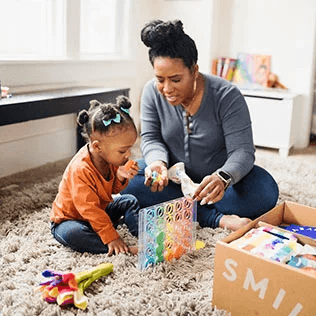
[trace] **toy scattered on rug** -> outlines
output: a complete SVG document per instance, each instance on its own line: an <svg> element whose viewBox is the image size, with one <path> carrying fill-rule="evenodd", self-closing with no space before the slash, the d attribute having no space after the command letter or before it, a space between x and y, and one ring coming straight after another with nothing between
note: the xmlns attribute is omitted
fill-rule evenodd
<svg viewBox="0 0 316 316"><path fill-rule="evenodd" d="M184 254L196 249L195 234L196 208L196 201L187 196L148 207L140 210L139 215L139 269L143 270L151 265L157 264L165 260L170 261L174 259L178 259ZM204 244L197 244L201 247Z"/></svg>
<svg viewBox="0 0 316 316"><path fill-rule="evenodd" d="M194 193L198 186L198 184L194 183L186 173L185 170L185 166L183 162L179 162L174 165L168 169L168 178L174 182L178 184L181 184L181 189L184 196L188 196L193 197Z"/></svg>
<svg viewBox="0 0 316 316"><path fill-rule="evenodd" d="M196 239L195 249L198 250L204 248L205 248L205 243L203 241L197 240Z"/></svg>
<svg viewBox="0 0 316 316"><path fill-rule="evenodd" d="M84 310L88 304L87 298L84 296L84 292L91 283L100 278L107 275L113 271L113 264L109 263L103 263L94 268L77 273L67 273L57 272L50 270L46 270L42 272L42 275L50 280L40 283L40 286L38 290L42 292L42 298L49 303L53 303L57 302L58 305L63 306L70 304L72 304L77 307Z"/></svg>

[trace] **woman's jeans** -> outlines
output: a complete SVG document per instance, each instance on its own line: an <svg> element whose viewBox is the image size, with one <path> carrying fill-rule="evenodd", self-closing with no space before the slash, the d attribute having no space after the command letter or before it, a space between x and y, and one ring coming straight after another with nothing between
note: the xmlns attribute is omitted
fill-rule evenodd
<svg viewBox="0 0 316 316"><path fill-rule="evenodd" d="M275 206L278 200L279 192L277 184L271 175L267 171L260 167L255 165L249 173L237 183L229 187L220 201L211 205L203 205L202 207L198 201L197 206L197 220L201 227L210 227L214 228L219 226L219 221L223 215L228 215L235 214L241 217L246 217L251 219L255 219ZM121 194L133 194L138 200L140 208L144 208L153 205L178 198L183 196L180 185L170 181L167 187L161 192L151 192L150 187L144 186L144 170L146 165L143 159L137 161L140 169L137 175L130 181L128 186Z"/></svg>
<svg viewBox="0 0 316 316"><path fill-rule="evenodd" d="M59 224L51 223L51 231L55 239L62 244L76 251L94 253L108 253L108 246L104 244L98 235L93 230L89 222L78 220L68 220L60 223ZM109 216L115 228L116 228L118 224L125 223L132 235L138 237L138 221L139 205L136 198L132 195L124 194L125 195L116 196L113 201L107 207L105 211ZM122 223L121 221L122 216L123 218Z"/></svg>

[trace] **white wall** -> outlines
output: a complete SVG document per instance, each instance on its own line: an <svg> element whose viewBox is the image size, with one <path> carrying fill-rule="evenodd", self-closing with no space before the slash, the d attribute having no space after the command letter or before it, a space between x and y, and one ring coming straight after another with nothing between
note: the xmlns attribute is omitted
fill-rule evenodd
<svg viewBox="0 0 316 316"><path fill-rule="evenodd" d="M4 126L0 126L0 176L2 177L13 173L30 169L48 162L60 160L66 158L71 157L76 150L76 118L74 113L61 116L42 119Z"/></svg>
<svg viewBox="0 0 316 316"><path fill-rule="evenodd" d="M100 62L69 62L9 63L0 63L0 73L2 84L9 86L12 93L55 87L86 85L129 88L133 109L132 113L138 122L138 109L140 96L143 85L152 75L152 69L148 59L147 48L140 42L140 31L145 22L154 18L167 19L179 19L183 21L185 30L196 42L199 52L199 65L201 71L211 73L211 59L221 56L235 56L240 51L252 53L268 53L272 55L272 71L279 75L281 81L293 91L303 94L302 115L298 147L307 147L311 125L313 84L315 75L316 9L316 1L312 0L190 0L132 0L130 36L131 57L123 60ZM0 128L0 153L6 152L5 156L1 153L0 160L0 171L0 177L19 171L38 166L66 155L75 154L75 137L73 121L57 116L54 123L60 126L58 122L63 122L64 129L57 132L52 130L49 137L41 135L44 123L29 122L27 126L23 123ZM38 143L41 154L25 161L29 144ZM50 138L55 139L54 155L50 154L51 145ZM23 138L23 131L27 134L30 128L33 134ZM22 131L18 136L13 133L15 129ZM21 153L17 160L17 152Z"/></svg>
<svg viewBox="0 0 316 316"><path fill-rule="evenodd" d="M129 58L111 61L76 61L0 62L0 79L3 86L8 86L12 94L72 86L99 86L111 88L130 88L130 97L133 105L132 113L137 123L139 119L139 100L141 89L151 72L146 51L140 49L139 31L147 19L152 17L151 8L146 0L133 1L131 12L132 21L130 31L130 38L131 54ZM42 165L48 162L56 161L74 155L76 151L76 125L74 116L60 116L53 118L26 122L0 127L0 177L2 177ZM146 77L146 66L148 73Z"/></svg>
<svg viewBox="0 0 316 316"><path fill-rule="evenodd" d="M299 135L297 135L296 147L305 148L309 143L309 139L311 128L312 114L313 92L315 74L316 36L316 0L280 0L276 1L272 0L259 1L239 0L237 1L232 1L231 11L232 9L231 19L232 29L229 48L226 52L235 57L238 51L253 53L271 54L272 58L272 72L276 73L279 77L281 82L285 84L291 90L302 95L301 113L301 119L299 123ZM229 11L229 7L226 7L226 11Z"/></svg>
<svg viewBox="0 0 316 316"><path fill-rule="evenodd" d="M181 0L173 0L169 1L163 0L156 0L157 12L159 9L159 17L163 20L171 20L180 19L183 23L185 32L196 41L195 42L198 49L198 58L200 71L205 72L209 72L211 68L211 61L210 54L212 42L211 34L212 32L213 5L218 1L202 0L195 1Z"/></svg>

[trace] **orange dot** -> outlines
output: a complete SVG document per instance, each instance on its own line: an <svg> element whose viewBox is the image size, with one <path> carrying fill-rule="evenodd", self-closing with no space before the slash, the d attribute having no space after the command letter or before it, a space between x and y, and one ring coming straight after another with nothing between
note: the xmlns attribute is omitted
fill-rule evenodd
<svg viewBox="0 0 316 316"><path fill-rule="evenodd" d="M184 252L184 250L182 246L178 246L175 250L174 253L174 257L177 259L179 259L182 255Z"/></svg>

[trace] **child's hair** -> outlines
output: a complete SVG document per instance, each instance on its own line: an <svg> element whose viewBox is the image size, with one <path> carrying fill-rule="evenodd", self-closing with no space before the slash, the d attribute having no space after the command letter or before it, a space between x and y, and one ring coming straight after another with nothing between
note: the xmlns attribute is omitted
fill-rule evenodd
<svg viewBox="0 0 316 316"><path fill-rule="evenodd" d="M165 22L160 20L152 20L145 25L141 31L141 40L149 48L149 58L152 66L156 57L163 57L178 58L182 59L186 67L190 69L197 63L198 55L197 49L194 40L184 32L183 23L179 20Z"/></svg>
<svg viewBox="0 0 316 316"><path fill-rule="evenodd" d="M122 129L128 125L132 125L136 129L133 119L130 114L129 110L131 106L131 102L129 100L126 96L119 96L116 100L116 104L107 103L103 104L96 100L91 100L89 110L84 110L80 111L78 115L77 120L78 125L82 126L82 131L81 133L84 139L88 142L92 133L94 132L98 132L102 134L107 134L115 128Z"/></svg>

